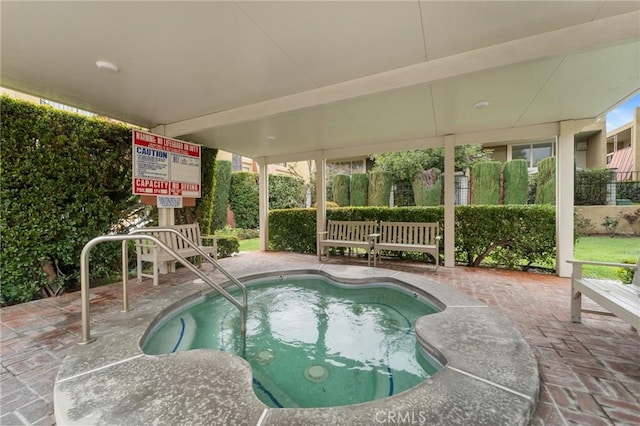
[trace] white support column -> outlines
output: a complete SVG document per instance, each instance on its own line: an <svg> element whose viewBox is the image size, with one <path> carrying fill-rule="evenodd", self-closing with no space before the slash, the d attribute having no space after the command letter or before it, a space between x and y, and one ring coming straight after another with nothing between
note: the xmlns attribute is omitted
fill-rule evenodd
<svg viewBox="0 0 640 426"><path fill-rule="evenodd" d="M317 232L321 232L326 230L326 183L325 179L326 167L326 161L323 151L318 151L315 159L316 163L316 200L317 209L316 214L317 228Z"/></svg>
<svg viewBox="0 0 640 426"><path fill-rule="evenodd" d="M267 251L269 243L269 202L268 179L268 169L265 158L260 158L255 160L258 164L259 178L259 221L260 243L260 251Z"/></svg>
<svg viewBox="0 0 640 426"><path fill-rule="evenodd" d="M455 267L455 135L446 135L444 138L444 237L444 252L445 256L444 263L445 267Z"/></svg>
<svg viewBox="0 0 640 426"><path fill-rule="evenodd" d="M573 258L574 239L574 135L579 132L584 125L584 122L571 121L560 122L560 134L557 141L556 176L556 244L557 248L556 265L557 274L561 277L570 277L572 272L572 265L566 261Z"/></svg>

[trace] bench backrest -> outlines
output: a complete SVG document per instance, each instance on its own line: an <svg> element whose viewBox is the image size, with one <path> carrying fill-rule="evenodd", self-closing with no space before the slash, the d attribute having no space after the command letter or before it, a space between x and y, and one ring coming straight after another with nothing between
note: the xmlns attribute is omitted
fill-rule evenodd
<svg viewBox="0 0 640 426"><path fill-rule="evenodd" d="M171 248L177 250L191 248L187 243L173 233L158 231L162 228L171 228L177 230L186 238L198 246L201 245L201 233L198 222L193 224L179 225L175 225L159 227L151 227L145 228L145 233L154 236ZM140 253L147 254L154 248L154 244L148 240L138 240L136 246Z"/></svg>
<svg viewBox="0 0 640 426"><path fill-rule="evenodd" d="M327 238L329 239L347 241L352 241L367 242L370 234L376 233L376 222L372 221L337 221L329 220L327 227Z"/></svg>
<svg viewBox="0 0 640 426"><path fill-rule="evenodd" d="M439 236L439 223L425 223L403 222L390 222L380 221L380 233L379 242L384 243L409 244L422 245L436 245L439 241L435 238Z"/></svg>

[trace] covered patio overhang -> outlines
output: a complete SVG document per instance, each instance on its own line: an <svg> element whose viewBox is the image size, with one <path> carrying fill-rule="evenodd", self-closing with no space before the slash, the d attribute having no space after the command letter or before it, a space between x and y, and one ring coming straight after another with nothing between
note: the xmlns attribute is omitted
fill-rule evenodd
<svg viewBox="0 0 640 426"><path fill-rule="evenodd" d="M574 136L586 131L610 109L640 90L640 4L622 1L491 2L405 1L357 2L224 1L208 2L8 2L2 3L2 85L149 128L156 133L182 138L256 159L264 177L269 163L314 159L318 166L318 225L323 228L326 218L323 166L328 159L410 149L445 147L445 266L454 266L454 235L453 152L457 145L557 138L557 207L558 275L570 276L573 245L573 194ZM268 208L267 179L261 179L260 210L262 248L266 250L268 238ZM106 73L94 66L97 60L113 62L119 72ZM172 212L163 210L160 218L171 222ZM473 108L479 100L490 103L486 109Z"/></svg>

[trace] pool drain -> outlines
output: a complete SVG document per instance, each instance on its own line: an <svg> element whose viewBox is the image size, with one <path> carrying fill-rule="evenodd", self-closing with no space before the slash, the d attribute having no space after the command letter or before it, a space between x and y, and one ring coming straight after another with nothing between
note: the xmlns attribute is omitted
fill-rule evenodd
<svg viewBox="0 0 640 426"><path fill-rule="evenodd" d="M270 349L259 351L254 357L255 362L256 362L261 365L265 365L269 363L273 360L275 356L272 350Z"/></svg>
<svg viewBox="0 0 640 426"><path fill-rule="evenodd" d="M306 379L311 382L316 383L320 383L324 382L327 378L329 374L328 370L325 366L321 365L311 365L306 368L304 374Z"/></svg>

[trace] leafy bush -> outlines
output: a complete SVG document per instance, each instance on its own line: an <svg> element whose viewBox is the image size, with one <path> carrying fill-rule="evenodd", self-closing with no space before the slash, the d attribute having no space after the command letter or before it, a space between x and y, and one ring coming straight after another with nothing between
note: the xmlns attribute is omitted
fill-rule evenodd
<svg viewBox="0 0 640 426"><path fill-rule="evenodd" d="M538 169L536 198L535 203L538 204L546 204L555 205L555 194L556 180L555 175L556 161L556 157L547 157L537 163Z"/></svg>
<svg viewBox="0 0 640 426"><path fill-rule="evenodd" d="M271 250L296 252L301 253L316 253L316 209L304 209L294 209L272 210L269 213L269 247Z"/></svg>
<svg viewBox="0 0 640 426"><path fill-rule="evenodd" d="M337 203L340 206L350 206L350 196L349 192L350 188L350 176L343 174L338 174L332 177L333 201Z"/></svg>
<svg viewBox="0 0 640 426"><path fill-rule="evenodd" d="M528 169L528 164L526 160L520 159L508 161L503 165L503 187L504 189L503 204L527 204L529 182Z"/></svg>
<svg viewBox="0 0 640 426"><path fill-rule="evenodd" d="M553 263L555 255L555 208L550 206L522 205L511 205L507 206L456 206L456 252L459 259L464 261L468 266L480 266L489 254L501 264L510 267L521 266L525 268L534 263ZM521 259L525 260L525 264L520 264Z"/></svg>
<svg viewBox="0 0 640 426"><path fill-rule="evenodd" d="M608 186L611 182L611 169L590 169L588 170L577 170L575 173L575 178L574 205L607 205L607 193Z"/></svg>
<svg viewBox="0 0 640 426"><path fill-rule="evenodd" d="M500 177L501 163L496 161L485 161L487 162L477 163L472 167L471 176L471 202L475 205L497 205L500 201Z"/></svg>
<svg viewBox="0 0 640 426"><path fill-rule="evenodd" d="M371 171L369 178L369 189L368 193L369 197L369 206L388 206L389 204L392 182L390 173L381 171Z"/></svg>
<svg viewBox="0 0 640 426"><path fill-rule="evenodd" d="M239 253L239 241L237 237L233 236L217 236L217 250L218 258L224 258L232 256L234 252L235 253Z"/></svg>
<svg viewBox="0 0 640 426"><path fill-rule="evenodd" d="M621 182L617 182L616 195L617 199L628 199L635 203L640 203L640 181L625 181Z"/></svg>
<svg viewBox="0 0 640 426"><path fill-rule="evenodd" d="M1 139L2 169L0 173L2 213L0 220L1 247L0 252L0 273L2 277L2 304L25 302L38 297L51 280L56 280L68 287L78 285L80 253L85 244L95 237L113 232L129 232L121 219L133 220L143 208L131 193L131 128L94 118L89 118L5 97L1 97ZM99 244L91 253L91 277L103 277L111 273L120 274L120 244ZM43 265L53 265L58 277L47 276Z"/></svg>
<svg viewBox="0 0 640 426"><path fill-rule="evenodd" d="M223 229L227 222L227 211L229 203L229 195L231 176L231 162L227 160L221 160L216 162L215 198L214 203L214 212L212 222L212 226L214 230Z"/></svg>
<svg viewBox="0 0 640 426"><path fill-rule="evenodd" d="M616 275L620 280L624 284L631 284L633 280L635 273L640 273L635 271L637 270L633 268L616 268ZM638 260L630 259L624 259L619 263L635 264Z"/></svg>
<svg viewBox="0 0 640 426"><path fill-rule="evenodd" d="M366 173L355 173L351 175L350 188L350 202L351 206L368 206L368 194L369 178Z"/></svg>
<svg viewBox="0 0 640 426"><path fill-rule="evenodd" d="M304 206L305 198L305 190L304 179L299 177L276 175L269 175L269 209L276 209L300 208Z"/></svg>
<svg viewBox="0 0 640 426"><path fill-rule="evenodd" d="M235 225L241 228L257 228L259 225L259 197L258 174L250 172L232 172L231 177L229 200L230 206L234 213Z"/></svg>

